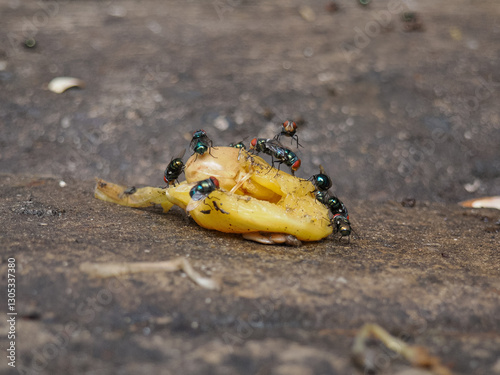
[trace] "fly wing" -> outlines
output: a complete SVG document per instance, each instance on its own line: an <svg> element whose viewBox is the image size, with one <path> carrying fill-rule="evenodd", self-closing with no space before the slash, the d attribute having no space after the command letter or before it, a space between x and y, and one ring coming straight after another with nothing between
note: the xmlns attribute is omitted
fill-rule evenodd
<svg viewBox="0 0 500 375"><path fill-rule="evenodd" d="M195 201L199 201L207 197L208 194L202 192L196 191L191 198Z"/></svg>
<svg viewBox="0 0 500 375"><path fill-rule="evenodd" d="M269 147L274 149L279 148L285 148L278 140L273 138L274 139L268 139L266 143L268 146Z"/></svg>
<svg viewBox="0 0 500 375"><path fill-rule="evenodd" d="M184 149L173 159L182 159L186 151L186 149Z"/></svg>
<svg viewBox="0 0 500 375"><path fill-rule="evenodd" d="M188 212L192 211L197 208L200 204L204 202L204 198L208 197L207 196L206 194L198 193L198 192L193 195L193 196L186 207L186 212Z"/></svg>
<svg viewBox="0 0 500 375"><path fill-rule="evenodd" d="M266 142L266 146L273 154L275 158L280 159L280 160L284 158L284 151L285 147L278 141L275 139L268 139Z"/></svg>

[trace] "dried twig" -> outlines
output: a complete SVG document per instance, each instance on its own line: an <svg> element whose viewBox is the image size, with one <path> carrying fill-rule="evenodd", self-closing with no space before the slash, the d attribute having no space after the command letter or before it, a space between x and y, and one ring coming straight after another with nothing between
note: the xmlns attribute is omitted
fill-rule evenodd
<svg viewBox="0 0 500 375"><path fill-rule="evenodd" d="M212 290L218 290L222 287L220 281L214 278L203 277L196 271L193 268L186 258L180 257L170 261L156 262L150 262L102 263L91 263L87 262L80 265L80 270L94 277L99 277L103 278L135 273L146 272L173 272L181 270L192 280L201 287Z"/></svg>
<svg viewBox="0 0 500 375"><path fill-rule="evenodd" d="M452 375L451 371L443 365L438 357L430 355L426 348L418 346L412 346L399 339L392 336L385 330L377 324L365 324L358 333L355 339L352 350L353 359L357 365L370 371L376 371L374 362L370 360L369 352L366 344L369 338L373 337L379 340L391 350L401 355L409 361L414 366L425 368L437 375Z"/></svg>

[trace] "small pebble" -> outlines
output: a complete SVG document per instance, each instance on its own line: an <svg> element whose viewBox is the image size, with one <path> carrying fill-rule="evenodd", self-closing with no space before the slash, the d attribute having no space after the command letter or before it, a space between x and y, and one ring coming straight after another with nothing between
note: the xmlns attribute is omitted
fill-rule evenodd
<svg viewBox="0 0 500 375"><path fill-rule="evenodd" d="M413 198L405 198L401 203L402 206L405 207L411 207L409 208L415 207L416 204L416 200Z"/></svg>

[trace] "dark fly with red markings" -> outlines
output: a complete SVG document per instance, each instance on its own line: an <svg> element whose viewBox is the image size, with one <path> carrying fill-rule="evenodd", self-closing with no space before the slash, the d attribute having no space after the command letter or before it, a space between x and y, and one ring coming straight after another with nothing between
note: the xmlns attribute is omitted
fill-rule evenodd
<svg viewBox="0 0 500 375"><path fill-rule="evenodd" d="M176 157L171 159L171 160L164 172L164 180L168 185L172 185L174 186L182 172L184 171L184 164L182 158L185 153L185 149Z"/></svg>
<svg viewBox="0 0 500 375"><path fill-rule="evenodd" d="M230 142L229 147L232 147L240 149L246 149L246 147L243 142L244 141L241 141L237 143L231 143Z"/></svg>
<svg viewBox="0 0 500 375"><path fill-rule="evenodd" d="M313 183L316 188L315 193L316 199L320 202L324 204L328 198L328 191L332 185L332 181L328 175L325 172L324 168L320 164L320 173L312 176L309 180Z"/></svg>
<svg viewBox="0 0 500 375"><path fill-rule="evenodd" d="M208 137L206 132L202 129L201 129L194 132L190 145L190 149L192 149L194 154L201 155L205 154L208 151L211 156L214 156L210 152L211 147L213 147L213 141Z"/></svg>
<svg viewBox="0 0 500 375"><path fill-rule="evenodd" d="M297 124L290 120L286 120L282 125L282 127L281 132L276 135L274 139L278 140L279 141L281 136L287 136L291 138L292 138L292 143L294 139L296 140L297 148L300 147L298 146L303 147L299 142L298 137L296 134L297 128Z"/></svg>
<svg viewBox="0 0 500 375"><path fill-rule="evenodd" d="M280 165L285 164L291 168L291 174L294 175L294 172L298 170L301 164L301 160L297 156L297 155L277 141L276 139L254 138L251 142L250 148L257 153L262 152L267 154L272 157L272 164L278 162L278 171Z"/></svg>
<svg viewBox="0 0 500 375"><path fill-rule="evenodd" d="M212 176L207 179L200 181L195 185L191 189L189 193L191 200L187 206L185 211L190 212L196 208L208 197L210 193L214 191L220 187L219 182L215 177Z"/></svg>
<svg viewBox="0 0 500 375"><path fill-rule="evenodd" d="M242 150L246 150L246 146L244 145L243 140L237 143L231 143L230 142L229 147L233 147L239 149L238 161L240 158Z"/></svg>

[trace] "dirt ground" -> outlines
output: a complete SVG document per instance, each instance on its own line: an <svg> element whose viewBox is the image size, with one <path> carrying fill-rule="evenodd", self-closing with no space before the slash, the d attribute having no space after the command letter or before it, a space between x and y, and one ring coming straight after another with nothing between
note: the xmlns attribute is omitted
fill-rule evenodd
<svg viewBox="0 0 500 375"><path fill-rule="evenodd" d="M356 331L365 323L375 322L409 343L425 346L456 374L500 374L500 211L492 209L464 209L456 202L486 195L500 195L500 63L500 9L494 1L371 1L367 7L354 0L329 2L219 0L207 1L32 1L0 0L0 217L2 301L7 301L8 258L16 258L16 368L9 367L5 355L9 347L7 314L0 321L0 374L368 374L351 363L350 352ZM331 238L297 248L261 245L197 226L182 210L130 209L93 199L94 176L131 186L162 186L164 166L188 144L192 131L203 127L217 145L274 135L286 118L299 123L300 177L309 178L322 164L334 180L334 190L348 207L356 234L349 243ZM91 278L78 269L82 262L162 261L184 256L204 275L222 278L222 290L210 291L197 286L180 272L130 275L107 279ZM379 374L429 374L413 368L397 354L377 346L374 359ZM51 78L68 75L85 80L85 87L58 94L46 90ZM401 204L414 198L415 207Z"/></svg>

